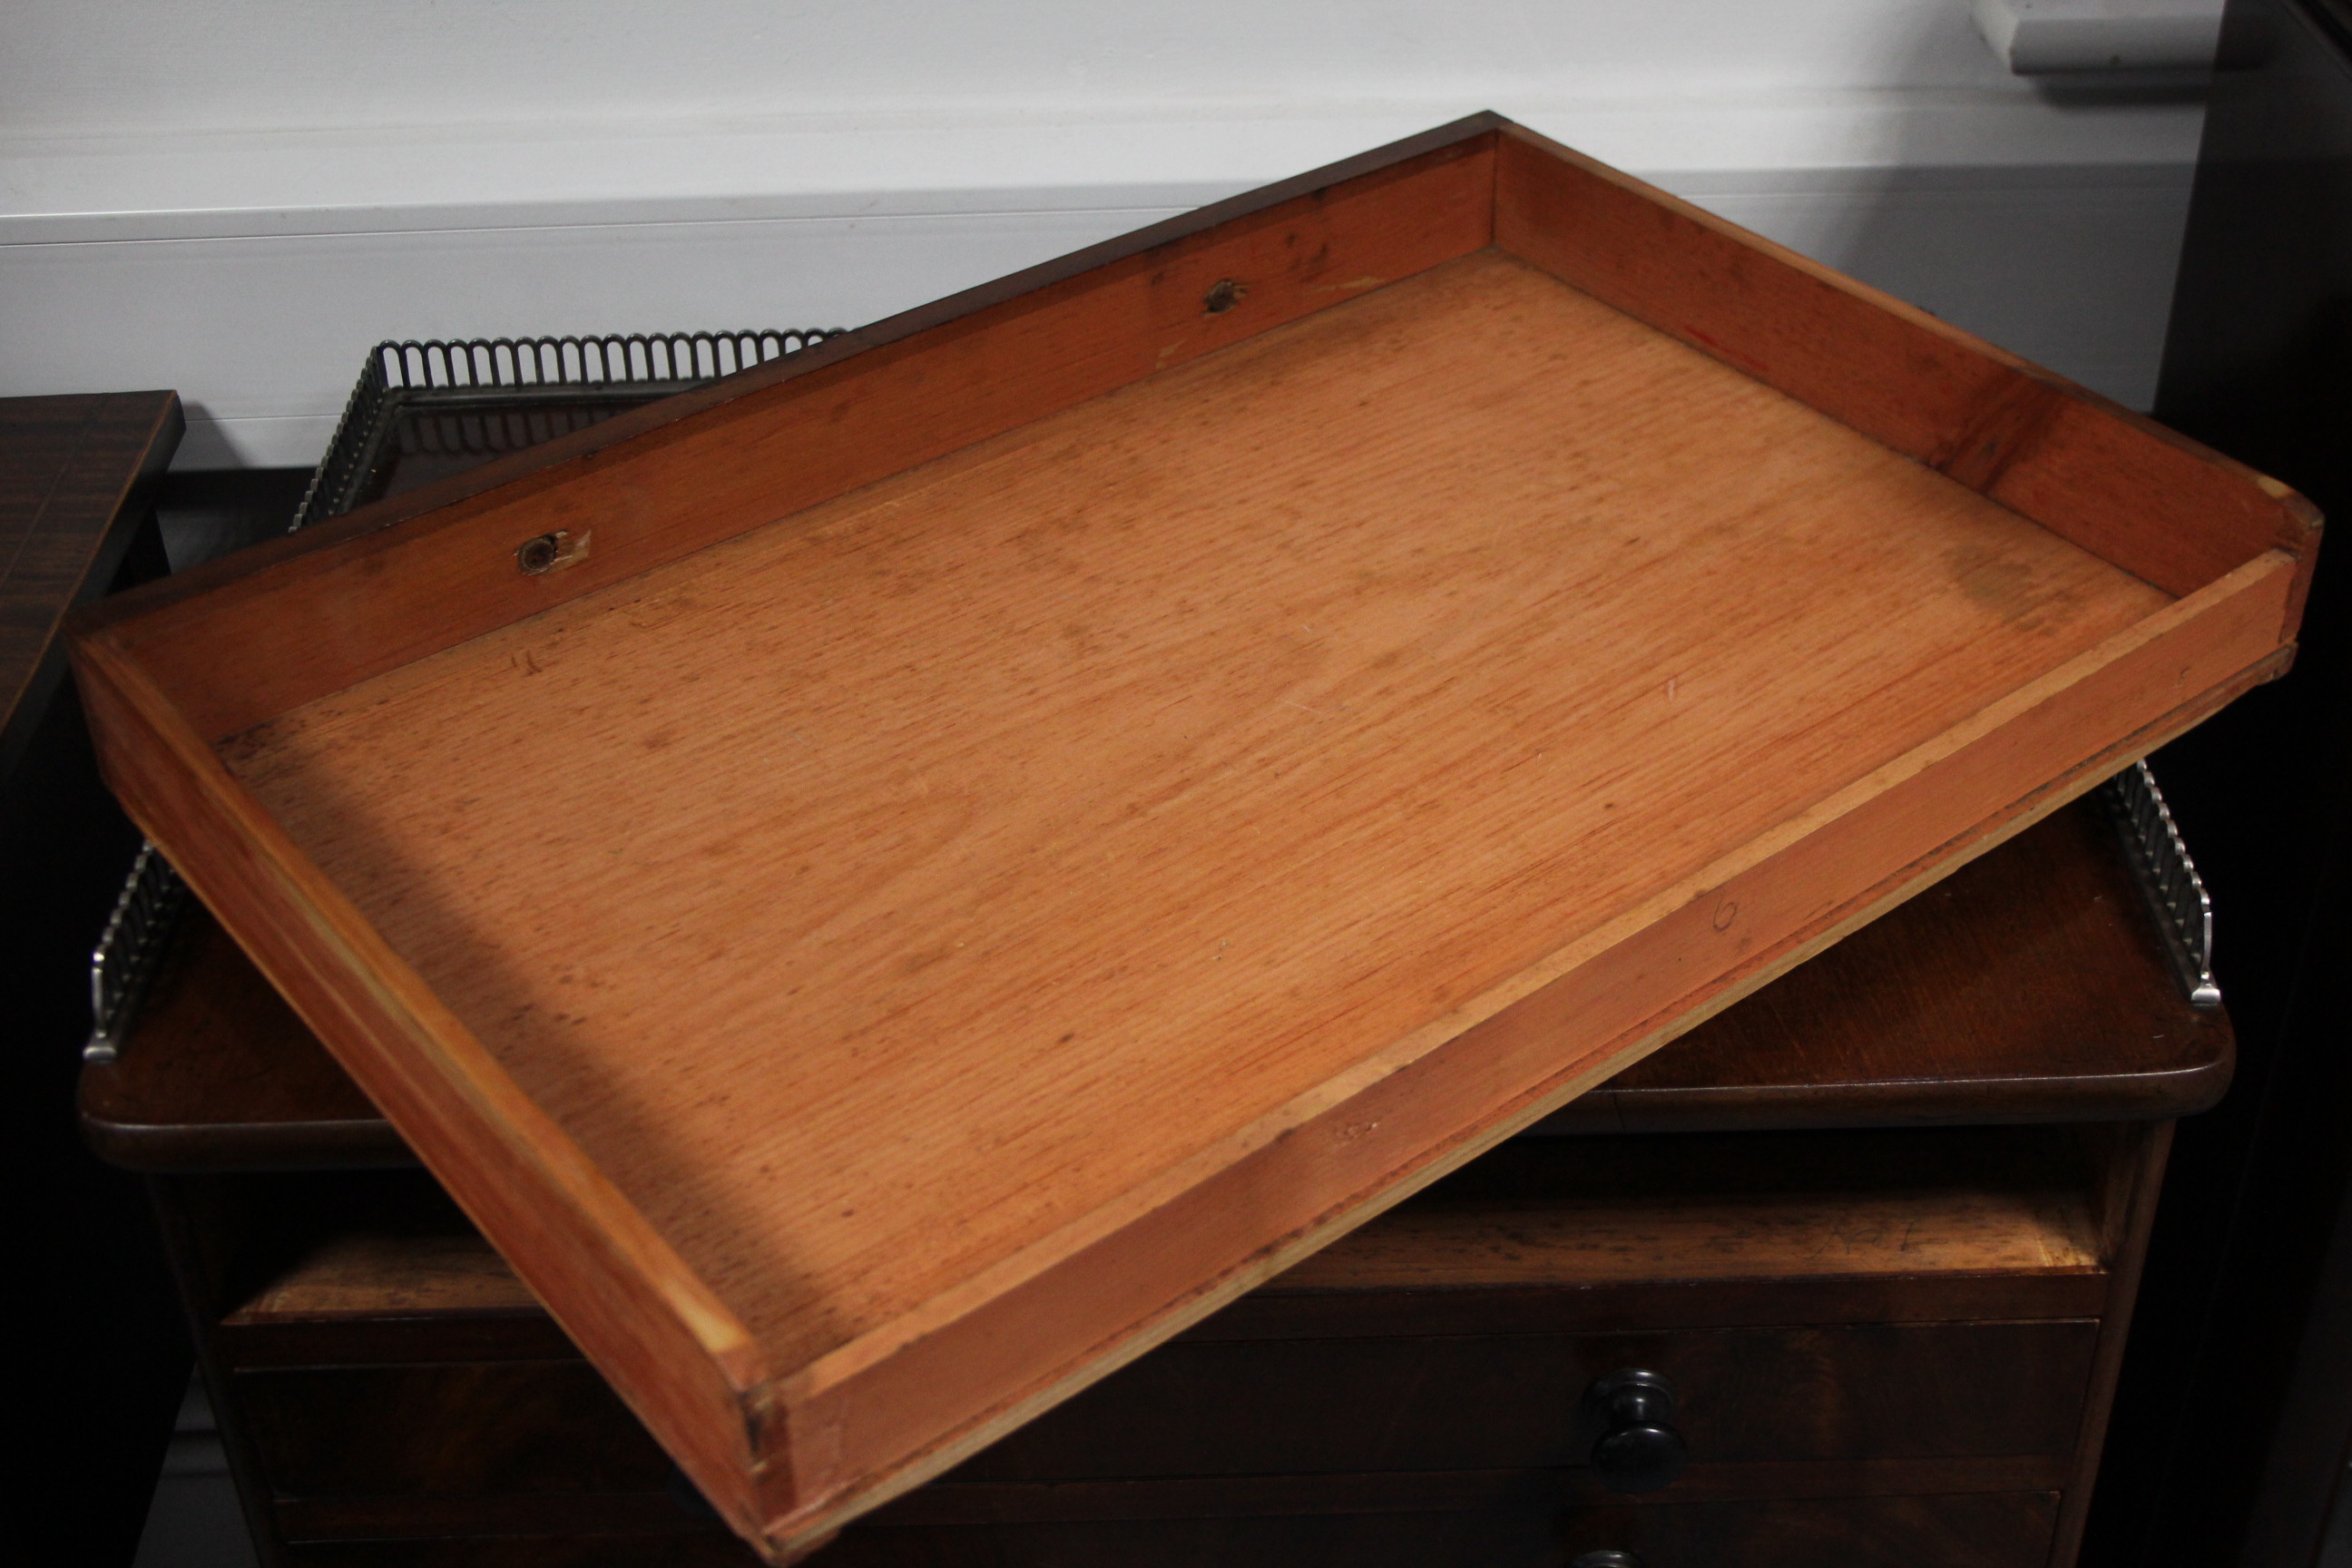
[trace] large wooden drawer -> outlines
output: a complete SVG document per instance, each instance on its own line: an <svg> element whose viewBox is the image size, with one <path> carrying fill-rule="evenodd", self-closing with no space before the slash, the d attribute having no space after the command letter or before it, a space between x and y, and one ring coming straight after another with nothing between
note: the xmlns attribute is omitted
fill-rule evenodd
<svg viewBox="0 0 2352 1568"><path fill-rule="evenodd" d="M1664 1373L1680 1392L1675 1425L1689 1441L1692 1466L1743 1461L2066 1454L2074 1444L2096 1336L2096 1321L1759 1328L1702 1332L1178 1344L1131 1367L950 1472L957 1479L1051 1480L1120 1476L1580 1467L1598 1435L1580 1407L1587 1389L1602 1374L1634 1366Z"/></svg>
<svg viewBox="0 0 2352 1568"><path fill-rule="evenodd" d="M1597 1544L1640 1552L1647 1568L1680 1563L2040 1563L2088 1405L2111 1223L2092 1146L2076 1129L2020 1128L1671 1139L1534 1140L1503 1151L844 1533L824 1559L843 1566L1394 1563L1556 1567ZM292 1568L572 1568L751 1563L753 1552L705 1518L665 1455L478 1237L463 1232L418 1173L367 1177L382 1202L324 1205L332 1228L293 1250L222 1327L236 1405ZM1634 1365L1672 1379L1691 1464L1666 1489L1633 1500L1610 1490L1588 1461L1596 1431L1583 1401L1595 1377Z"/></svg>

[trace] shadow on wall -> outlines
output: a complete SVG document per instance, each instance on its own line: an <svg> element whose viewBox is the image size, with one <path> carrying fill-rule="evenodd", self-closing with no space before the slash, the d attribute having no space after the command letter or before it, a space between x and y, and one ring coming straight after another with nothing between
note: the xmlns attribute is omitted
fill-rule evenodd
<svg viewBox="0 0 2352 1568"><path fill-rule="evenodd" d="M1873 166L1684 175L1666 182L1681 195L2143 412L2153 405L2194 173L2192 161L2035 163L2029 147L1999 163L1951 144L1935 115L1905 117L1895 146L1874 151ZM2024 87L1990 56L1958 7L1927 14L1884 73L1888 80L1944 85L1955 98L2029 91L2070 116L2140 116L2152 110L2194 110L2202 87L2137 85L2126 78L2108 84Z"/></svg>

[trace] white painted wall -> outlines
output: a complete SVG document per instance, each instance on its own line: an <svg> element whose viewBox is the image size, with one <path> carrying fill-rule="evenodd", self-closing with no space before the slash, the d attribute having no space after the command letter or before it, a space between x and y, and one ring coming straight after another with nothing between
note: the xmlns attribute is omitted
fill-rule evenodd
<svg viewBox="0 0 2352 1568"><path fill-rule="evenodd" d="M2200 114L2190 100L2052 94L2005 73L1976 34L1965 0L1192 0L1183 6L908 0L251 0L209 7L159 0L8 0L0 14L0 394L173 384L195 413L185 463L312 461L368 345L382 338L856 322L1481 108L1492 108L1666 185L2132 402L2150 394Z"/></svg>

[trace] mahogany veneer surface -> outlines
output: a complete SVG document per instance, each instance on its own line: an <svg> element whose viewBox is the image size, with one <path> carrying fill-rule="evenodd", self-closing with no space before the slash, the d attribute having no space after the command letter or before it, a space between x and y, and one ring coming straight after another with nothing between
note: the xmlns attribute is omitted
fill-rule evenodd
<svg viewBox="0 0 2352 1568"><path fill-rule="evenodd" d="M185 424L175 393L153 392L0 398L0 778L12 769L66 667L59 632L67 610L107 590L123 561Z"/></svg>
<svg viewBox="0 0 2352 1568"><path fill-rule="evenodd" d="M1301 1550L1334 1550L1352 1512L1454 1509L1430 1561L1484 1562L1478 1543L1507 1517L1552 1529L1630 1526L1612 1510L1829 1500L1818 1521L1839 1542L1876 1516L1871 1500L2066 1488L2097 1310L2117 1259L2101 1255L2097 1166L2068 1130L2035 1128L1622 1140L1519 1139L1467 1167L845 1534L826 1555L909 1562L974 1551L1033 1562L1035 1545L987 1536L992 1526L1151 1520L1171 1538L1271 1513L1317 1519ZM666 1561L704 1546L663 1488L667 1462L455 1214L393 1204L369 1216L345 1207L221 1324L281 1532L298 1542L468 1535L487 1561L520 1563L615 1528L672 1531L636 1550ZM1593 1434L1577 1414L1581 1390L1599 1373L1633 1363L1667 1373L1682 1392L1692 1468L1664 1493L1629 1500L1610 1493L1584 1467ZM1705 1299L1696 1321L1659 1298L1678 1289ZM1719 1549L1759 1539L1742 1522Z"/></svg>

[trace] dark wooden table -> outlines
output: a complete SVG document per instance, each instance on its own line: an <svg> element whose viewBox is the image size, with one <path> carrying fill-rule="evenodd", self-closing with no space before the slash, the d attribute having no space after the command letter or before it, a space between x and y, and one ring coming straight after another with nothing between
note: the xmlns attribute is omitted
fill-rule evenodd
<svg viewBox="0 0 2352 1568"><path fill-rule="evenodd" d="M134 575L161 574L161 544L151 518L154 495L185 426L175 393L151 392L0 399L0 698L7 704L0 723L0 776L11 774L64 677L65 664L58 632L68 610L110 589L140 545Z"/></svg>
<svg viewBox="0 0 2352 1568"><path fill-rule="evenodd" d="M158 393L0 399L0 955L5 955L10 1150L16 1155L13 1237L26 1262L14 1305L18 1352L35 1373L16 1385L16 1419L40 1437L18 1467L15 1484L44 1506L10 1510L42 1539L13 1555L35 1562L68 1531L78 1561L129 1563L186 1375L187 1348L138 1184L89 1157L66 1111L88 1017L87 953L138 839L100 784L58 638L66 614L111 586L163 570L152 500L183 428L176 395Z"/></svg>
<svg viewBox="0 0 2352 1568"><path fill-rule="evenodd" d="M1559 1564L1601 1549L1635 1552L1646 1568L1738 1563L1745 1568L2037 1568L2073 1561L2173 1119L2212 1104L2231 1070L2230 1025L2183 1002L2106 821L2087 804L2063 810L1438 1186L845 1534L819 1561L881 1564ZM749 1552L691 1507L666 1459L216 925L190 922L119 1061L83 1074L85 1131L110 1160L151 1173L236 1469L268 1563L361 1568L748 1563ZM1597 1457L1596 1379L1636 1366L1674 1383L1689 1468L1664 1489L1634 1493Z"/></svg>

